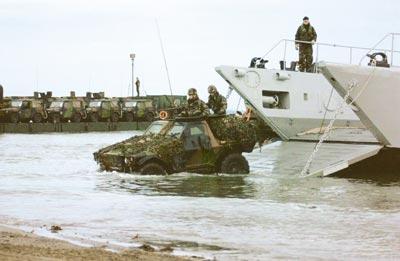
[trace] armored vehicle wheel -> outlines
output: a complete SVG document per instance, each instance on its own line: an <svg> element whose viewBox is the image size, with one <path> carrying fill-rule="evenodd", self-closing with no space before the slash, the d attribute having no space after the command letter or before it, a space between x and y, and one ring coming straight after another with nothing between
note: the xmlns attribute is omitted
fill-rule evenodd
<svg viewBox="0 0 400 261"><path fill-rule="evenodd" d="M154 119L154 114L151 112L146 112L145 117L144 117L146 121L153 121Z"/></svg>
<svg viewBox="0 0 400 261"><path fill-rule="evenodd" d="M245 174L249 173L249 166L248 162L245 157L240 154L236 153L233 153L228 155L222 160L221 167L220 169L221 173L234 174Z"/></svg>
<svg viewBox="0 0 400 261"><path fill-rule="evenodd" d="M129 112L130 113L126 113L125 118L127 122L131 122L134 121L134 117L133 113Z"/></svg>
<svg viewBox="0 0 400 261"><path fill-rule="evenodd" d="M119 118L119 117L118 113L113 113L111 116L111 121L114 122L118 122Z"/></svg>
<svg viewBox="0 0 400 261"><path fill-rule="evenodd" d="M18 123L19 119L19 117L18 113L11 113L10 116L10 122L13 123Z"/></svg>
<svg viewBox="0 0 400 261"><path fill-rule="evenodd" d="M38 123L42 122L43 118L41 114L39 113L35 113L32 118L32 119L34 123Z"/></svg>
<svg viewBox="0 0 400 261"><path fill-rule="evenodd" d="M98 122L99 121L99 117L97 113L91 113L89 119L90 117L90 121L93 122Z"/></svg>
<svg viewBox="0 0 400 261"><path fill-rule="evenodd" d="M140 170L140 173L144 175L165 175L166 173L164 167L159 164L155 162L150 162L143 165Z"/></svg>
<svg viewBox="0 0 400 261"><path fill-rule="evenodd" d="M72 118L72 121L75 122L81 122L81 120L82 118L80 113L75 113Z"/></svg>

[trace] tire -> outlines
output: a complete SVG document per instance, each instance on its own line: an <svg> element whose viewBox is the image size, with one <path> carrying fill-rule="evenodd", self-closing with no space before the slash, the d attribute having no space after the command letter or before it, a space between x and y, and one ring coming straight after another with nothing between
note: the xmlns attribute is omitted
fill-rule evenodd
<svg viewBox="0 0 400 261"><path fill-rule="evenodd" d="M82 118L80 113L75 113L72 118L72 121L75 122L81 122L81 120Z"/></svg>
<svg viewBox="0 0 400 261"><path fill-rule="evenodd" d="M119 114L117 113L113 113L111 116L111 121L114 122L118 122L119 120Z"/></svg>
<svg viewBox="0 0 400 261"><path fill-rule="evenodd" d="M18 123L19 121L19 117L18 113L11 113L9 117L11 123Z"/></svg>
<svg viewBox="0 0 400 261"><path fill-rule="evenodd" d="M126 112L125 118L127 122L133 122L134 121L134 117L133 113L129 112L127 114Z"/></svg>
<svg viewBox="0 0 400 261"><path fill-rule="evenodd" d="M146 112L145 117L144 117L146 121L150 122L154 120L154 114L151 112Z"/></svg>
<svg viewBox="0 0 400 261"><path fill-rule="evenodd" d="M238 153L231 153L233 154L228 154L222 161L220 171L221 173L234 174L248 174L249 172L249 166L248 162L245 157Z"/></svg>
<svg viewBox="0 0 400 261"><path fill-rule="evenodd" d="M99 117L97 113L91 113L89 118L91 122L98 122L99 121Z"/></svg>
<svg viewBox="0 0 400 261"><path fill-rule="evenodd" d="M39 113L35 113L32 118L33 122L35 123L39 123L43 121L43 118L41 114Z"/></svg>
<svg viewBox="0 0 400 261"><path fill-rule="evenodd" d="M166 172L165 168L161 165L155 162L148 162L150 163L145 163L140 169L140 174L145 175L165 175L166 173Z"/></svg>

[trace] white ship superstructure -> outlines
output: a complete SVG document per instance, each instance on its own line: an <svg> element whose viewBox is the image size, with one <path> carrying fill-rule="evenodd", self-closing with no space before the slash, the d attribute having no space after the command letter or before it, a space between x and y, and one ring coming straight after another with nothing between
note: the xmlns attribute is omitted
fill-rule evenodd
<svg viewBox="0 0 400 261"><path fill-rule="evenodd" d="M342 99L332 88L328 81L320 73L309 73L271 69L250 68L227 66L220 66L215 69L230 85L234 89L241 95L248 105L254 109L260 116L282 139L286 140L297 138L297 135L316 128L320 127L325 124L332 118L335 111L341 103ZM336 126L364 128L363 126L355 113L349 108L342 108L339 114ZM324 115L325 119L323 124Z"/></svg>

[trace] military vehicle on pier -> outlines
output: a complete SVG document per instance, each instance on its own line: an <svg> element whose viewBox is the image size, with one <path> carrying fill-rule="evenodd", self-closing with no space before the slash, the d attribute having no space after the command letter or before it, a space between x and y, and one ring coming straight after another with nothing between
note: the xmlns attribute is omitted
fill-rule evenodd
<svg viewBox="0 0 400 261"><path fill-rule="evenodd" d="M122 116L125 121L130 122L134 121L135 120L141 120L152 121L156 115L156 110L151 99L146 99L142 98L134 99L129 98L121 100Z"/></svg>
<svg viewBox="0 0 400 261"><path fill-rule="evenodd" d="M4 98L3 95L3 88L0 84L0 122L6 122L7 120L6 114L4 109L9 108L11 105L11 99L9 98Z"/></svg>
<svg viewBox="0 0 400 261"><path fill-rule="evenodd" d="M257 123L239 117L231 115L229 116L189 117L155 121L148 128L143 135L133 137L102 149L94 153L94 157L102 170L146 174L167 174L181 172L212 173L221 173L244 174L249 172L249 164L242 154L244 152L251 152L259 138L257 134Z"/></svg>
<svg viewBox="0 0 400 261"><path fill-rule="evenodd" d="M85 105L85 101L78 99L65 98L61 98L52 102L47 110L48 114L48 122L54 123L71 121L74 122L81 122L82 120L86 120L87 116Z"/></svg>
<svg viewBox="0 0 400 261"><path fill-rule="evenodd" d="M86 109L87 116L90 122L107 121L118 122L119 120L122 116L121 110L118 99L100 98L102 99L94 99L90 101Z"/></svg>
<svg viewBox="0 0 400 261"><path fill-rule="evenodd" d="M45 108L46 106L44 101L39 99L31 98L18 98L16 99L11 99L10 106L5 108L1 109L2 113L7 120L12 123L27 122L31 121L35 123L40 123L47 119L48 115Z"/></svg>

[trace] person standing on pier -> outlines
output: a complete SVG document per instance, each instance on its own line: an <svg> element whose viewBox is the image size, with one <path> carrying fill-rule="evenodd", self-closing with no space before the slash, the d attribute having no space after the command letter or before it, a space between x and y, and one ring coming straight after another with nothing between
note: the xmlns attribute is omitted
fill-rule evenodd
<svg viewBox="0 0 400 261"><path fill-rule="evenodd" d="M299 70L302 72L311 72L312 65L313 61L313 49L312 45L316 42L317 38L317 34L313 26L311 25L307 16L303 17L303 23L298 29L295 36L296 44L296 50L299 50ZM300 41L311 42L309 43L302 43L296 41Z"/></svg>
<svg viewBox="0 0 400 261"><path fill-rule="evenodd" d="M140 81L138 77L136 77L136 82L135 82L137 94L138 98L140 95Z"/></svg>

